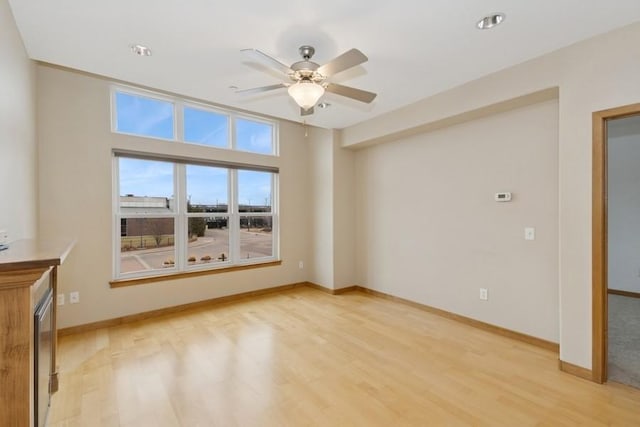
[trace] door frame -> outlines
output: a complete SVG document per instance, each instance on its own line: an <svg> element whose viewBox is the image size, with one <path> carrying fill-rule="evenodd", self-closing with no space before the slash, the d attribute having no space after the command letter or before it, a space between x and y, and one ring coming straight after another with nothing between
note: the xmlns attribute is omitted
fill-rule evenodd
<svg viewBox="0 0 640 427"><path fill-rule="evenodd" d="M608 285L607 281L608 263L607 242L608 238L607 221L608 202L607 185L607 153L608 149L607 134L607 120L640 115L640 103L594 112L592 116L593 137L592 148L592 377L595 382L602 383L607 380L608 321Z"/></svg>

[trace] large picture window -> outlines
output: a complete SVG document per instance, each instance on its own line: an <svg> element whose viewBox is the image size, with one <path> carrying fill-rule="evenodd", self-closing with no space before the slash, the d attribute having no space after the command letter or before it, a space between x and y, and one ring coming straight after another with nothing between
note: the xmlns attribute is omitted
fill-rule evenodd
<svg viewBox="0 0 640 427"><path fill-rule="evenodd" d="M277 223L274 193L277 182L277 172L249 170L236 167L223 167L215 165L191 164L181 158L178 163L166 160L131 158L116 151L114 164L118 185L115 221L119 243L116 247L115 278L134 277L247 264L277 259Z"/></svg>
<svg viewBox="0 0 640 427"><path fill-rule="evenodd" d="M278 168L266 164L255 164L256 155L235 153L233 162L225 161L224 149L248 153L273 155L277 153L277 131L275 123L179 99L115 87L112 91L112 120L114 132L149 138L149 150L144 152L114 149L114 279L125 279L253 264L278 260L277 182ZM182 144L174 156L154 151L153 139L158 138ZM193 144L212 148L210 156L192 158ZM243 155L249 160L246 164L237 162Z"/></svg>

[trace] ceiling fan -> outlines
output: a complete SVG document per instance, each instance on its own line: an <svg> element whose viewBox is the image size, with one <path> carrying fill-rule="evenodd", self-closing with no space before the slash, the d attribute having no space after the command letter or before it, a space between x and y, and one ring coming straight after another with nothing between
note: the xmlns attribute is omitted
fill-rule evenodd
<svg viewBox="0 0 640 427"><path fill-rule="evenodd" d="M293 83L282 83L250 89L238 90L237 93L258 93L283 88L288 88L288 93L300 107L302 117L314 113L314 107L325 92L329 92L362 102L369 103L374 100L377 94L363 90L326 81L329 77L365 62L369 59L357 49L352 49L338 56L328 63L322 66L310 60L316 51L312 46L305 45L298 48L303 60L288 66L276 59L256 49L243 49L242 52L272 68L284 73Z"/></svg>

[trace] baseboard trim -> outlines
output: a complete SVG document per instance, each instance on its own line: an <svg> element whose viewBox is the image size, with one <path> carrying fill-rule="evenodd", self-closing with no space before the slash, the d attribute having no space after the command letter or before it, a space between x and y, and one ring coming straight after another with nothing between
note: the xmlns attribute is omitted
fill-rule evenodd
<svg viewBox="0 0 640 427"><path fill-rule="evenodd" d="M349 292L357 291L361 288L358 286L350 286L342 288L337 289L333 289L322 286L312 282L304 282L305 286L333 295L340 295Z"/></svg>
<svg viewBox="0 0 640 427"><path fill-rule="evenodd" d="M590 381L595 382L592 370L582 367L560 360L559 361L559 369L564 372L581 378Z"/></svg>
<svg viewBox="0 0 640 427"><path fill-rule="evenodd" d="M635 298L640 298L640 293L636 292L628 291L613 289L608 289L607 291L609 295L610 294Z"/></svg>
<svg viewBox="0 0 640 427"><path fill-rule="evenodd" d="M559 344L501 327L497 326L474 319L413 301L360 286L355 286L356 290L379 297L409 305L436 315L463 323L470 326L513 339L545 349L559 353Z"/></svg>
<svg viewBox="0 0 640 427"><path fill-rule="evenodd" d="M236 294L183 304L120 317L64 328L58 329L58 336L63 336L86 332L108 327L117 326L124 324L184 311L191 309L204 307L263 295L285 291L304 286L308 286L308 282L300 282L298 283L278 286L271 288L263 289Z"/></svg>

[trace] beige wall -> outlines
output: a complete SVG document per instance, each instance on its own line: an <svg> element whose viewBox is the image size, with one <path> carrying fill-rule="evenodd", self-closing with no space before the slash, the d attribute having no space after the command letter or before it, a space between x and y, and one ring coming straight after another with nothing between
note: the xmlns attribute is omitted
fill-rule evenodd
<svg viewBox="0 0 640 427"><path fill-rule="evenodd" d="M333 220L334 226L333 231L334 249L333 253L334 261L334 288L338 289L358 284L355 279L356 247L356 238L355 231L356 223L362 219L356 217L355 204L355 196L356 192L355 181L355 152L341 147L341 133L334 130L333 159L334 166L333 181L333 193L334 205Z"/></svg>
<svg viewBox="0 0 640 427"><path fill-rule="evenodd" d="M332 189L333 177L333 132L324 129L314 128L308 128L308 135L310 141L310 183L309 194L311 198L311 261L308 267L310 271L309 281L333 289L333 249L334 245L333 232L333 193Z"/></svg>
<svg viewBox="0 0 640 427"><path fill-rule="evenodd" d="M283 262L280 266L114 289L109 288L112 265L112 148L123 148L143 151L151 149L170 154L177 146L173 143L115 134L110 131L109 81L40 64L37 68L38 94L40 177L40 228L43 236L73 236L79 241L61 271L60 284L61 292L79 291L81 304L62 306L60 310L60 327L66 327L221 296L307 280L307 269L298 269L298 260L309 260L309 144L300 125L284 122L280 124L280 157L272 159L269 163L280 168L280 249ZM256 162L263 156L219 150L215 158L239 162ZM207 147L192 146L188 155L198 157L210 156Z"/></svg>
<svg viewBox="0 0 640 427"><path fill-rule="evenodd" d="M0 228L8 231L10 241L26 238L35 237L37 233L37 167L35 125L35 66L28 58L13 19L12 13L6 0L0 0L0 208Z"/></svg>
<svg viewBox="0 0 640 427"><path fill-rule="evenodd" d="M555 87L559 87L559 178L560 356L563 361L591 369L591 338L592 334L591 303L591 117L593 111L639 102L640 98L640 84L637 77L640 66L640 55L636 54L640 36L640 22L504 70L419 102L402 109L346 129L343 133L343 144L353 148L381 141L392 141L444 120L463 117L471 111L484 108L534 92Z"/></svg>
<svg viewBox="0 0 640 427"><path fill-rule="evenodd" d="M357 246L359 283L370 288L558 343L558 172L558 101L548 101L501 114L361 150L356 153L358 200L358 221ZM512 202L494 202L494 193L512 191ZM536 241L524 241L524 227L536 227ZM479 288L488 288L489 301L479 300Z"/></svg>
<svg viewBox="0 0 640 427"><path fill-rule="evenodd" d="M355 285L355 232L354 225L356 221L354 200L355 188L354 162L355 156L353 151L341 147L340 132L314 128L309 130L311 145L311 184L310 193L312 200L312 260L310 281L330 289L338 289Z"/></svg>

